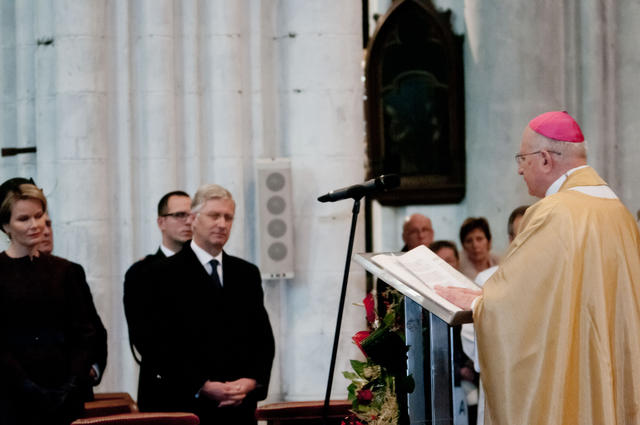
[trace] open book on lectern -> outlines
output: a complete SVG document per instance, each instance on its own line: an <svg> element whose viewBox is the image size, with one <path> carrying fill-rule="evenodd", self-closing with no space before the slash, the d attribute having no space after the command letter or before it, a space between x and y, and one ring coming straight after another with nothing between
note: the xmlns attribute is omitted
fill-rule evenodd
<svg viewBox="0 0 640 425"><path fill-rule="evenodd" d="M481 288L426 247L422 245L404 253L362 253L354 255L354 260L363 266L366 270L387 283L450 325L472 322L472 315L470 311L464 311L437 294L434 289L435 285L448 286L455 286L477 290Z"/></svg>

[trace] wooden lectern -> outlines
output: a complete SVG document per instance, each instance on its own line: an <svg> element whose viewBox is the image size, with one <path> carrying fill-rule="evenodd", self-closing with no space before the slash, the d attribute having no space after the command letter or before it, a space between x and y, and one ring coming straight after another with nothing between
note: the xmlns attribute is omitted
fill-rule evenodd
<svg viewBox="0 0 640 425"><path fill-rule="evenodd" d="M454 383L452 347L453 343L451 326L472 322L471 312L458 311L440 303L432 294L402 280L371 258L379 254L366 253L354 255L354 260L371 273L405 295L405 328L406 342L410 347L408 354L408 371L413 377L416 385L414 391L408 395L408 411L411 425L431 424L436 425L454 425L454 404Z"/></svg>

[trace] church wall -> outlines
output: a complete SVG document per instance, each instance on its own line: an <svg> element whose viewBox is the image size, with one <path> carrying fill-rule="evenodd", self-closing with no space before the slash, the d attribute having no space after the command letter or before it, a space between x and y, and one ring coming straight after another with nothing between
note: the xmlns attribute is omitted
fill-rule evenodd
<svg viewBox="0 0 640 425"><path fill-rule="evenodd" d="M237 215L227 251L257 263L259 256L255 159L287 157L292 163L295 279L264 282L265 298L276 336L277 349L269 400L323 398L326 384L350 220L349 204L319 204L314 198L334 188L363 180L364 148L361 69L362 50L360 3L307 1L303 7L296 1L100 1L22 2L3 0L1 49L2 115L1 147L37 146L38 153L0 159L0 177L33 176L50 200L56 242L55 253L84 265L98 309L109 332L109 365L99 391L126 391L136 395L137 369L130 354L121 300L123 275L132 262L157 249L160 236L154 219L157 201L164 193L179 188L193 194L200 184L214 182L229 188L237 201ZM359 356L349 337L364 326L364 311L351 305L364 297L364 273L354 268L350 281L333 394L345 398L347 385L340 372L348 368L348 359ZM356 240L356 250L363 250L363 222L361 218Z"/></svg>
<svg viewBox="0 0 640 425"><path fill-rule="evenodd" d="M383 207L379 215L374 215L378 237L377 249L396 250L402 246L401 228L404 217L417 211L432 217L436 239L451 239L459 245L458 234L460 225L466 216L485 216L491 225L494 251L500 254L508 248L507 220L511 210L520 205L534 203L537 199L529 196L522 177L518 176L514 155L518 152L522 131L530 119L547 110L566 109L579 121L586 137L590 164L605 178L633 213L640 207L640 197L634 183L639 180L639 169L633 166L638 157L637 120L634 115L638 98L633 75L640 57L635 39L638 7L630 2L584 2L569 0L558 2L500 2L489 7L486 3L436 0L437 8L451 10L454 31L464 36L467 189L463 202L454 205L418 206L391 209Z"/></svg>
<svg viewBox="0 0 640 425"><path fill-rule="evenodd" d="M615 73L616 81L615 94L618 100L616 134L611 136L605 135L603 142L606 149L612 149L615 154L615 166L618 170L619 182L617 193L635 216L640 209L640 171L638 164L640 157L640 121L637 113L640 96L640 87L634 83L640 64L640 44L634 30L640 19L640 4L633 2L626 3L615 9L615 19L619 29L625 29L616 31L616 44Z"/></svg>

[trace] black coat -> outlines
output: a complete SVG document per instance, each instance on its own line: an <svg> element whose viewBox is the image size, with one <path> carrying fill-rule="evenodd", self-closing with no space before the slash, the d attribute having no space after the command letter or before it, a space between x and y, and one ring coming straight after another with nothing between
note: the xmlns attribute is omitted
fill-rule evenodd
<svg viewBox="0 0 640 425"><path fill-rule="evenodd" d="M217 288L188 244L180 252L154 265L152 275L154 286L145 318L142 359L145 375L141 377L141 388L138 402L142 410L161 410L190 411L199 415L202 424L255 424L254 413L257 401L266 397L274 353L274 340L268 317L264 307L260 273L256 266L241 259L223 253L223 289ZM258 386L239 407L218 408L216 402L196 395L206 381L231 381L242 377L256 379Z"/></svg>
<svg viewBox="0 0 640 425"><path fill-rule="evenodd" d="M94 400L93 387L99 385L104 375L107 363L108 351L108 337L106 329L96 309L92 294L86 281L83 287L84 302L89 311L96 333L91 350L89 358L91 365L97 365L99 374L97 379L89 379L87 390L87 400ZM81 269L81 266L75 265Z"/></svg>
<svg viewBox="0 0 640 425"><path fill-rule="evenodd" d="M145 390L150 382L144 378L151 375L145 371L146 366L141 362L144 338L140 337L143 331L143 323L147 314L147 306L153 293L153 287L154 283L151 278L152 265L167 258L159 247L157 253L149 255L132 265L125 274L123 299L125 315L127 320L130 348L135 361L140 365L138 388L138 401L142 396L144 404L144 394L149 392Z"/></svg>
<svg viewBox="0 0 640 425"><path fill-rule="evenodd" d="M4 252L0 254L0 424L64 424L81 415L87 392L90 366L96 359L96 349L100 344L95 324L96 314L82 267L58 257L45 255L31 259L27 257L16 259L8 257Z"/></svg>
<svg viewBox="0 0 640 425"><path fill-rule="evenodd" d="M135 360L139 364L141 363L138 353L143 352L138 335L141 331L141 323L143 322L146 312L146 304L153 289L153 283L150 278L150 274L152 265L159 261L167 258L161 249L159 248L156 253L149 255L133 264L127 271L125 275L123 294L123 299L124 309L128 327L129 338L131 350Z"/></svg>

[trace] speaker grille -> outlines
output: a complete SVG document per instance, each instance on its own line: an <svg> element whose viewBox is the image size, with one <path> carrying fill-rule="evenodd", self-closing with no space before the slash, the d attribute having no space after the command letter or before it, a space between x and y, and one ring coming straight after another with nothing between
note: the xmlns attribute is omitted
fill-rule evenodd
<svg viewBox="0 0 640 425"><path fill-rule="evenodd" d="M263 278L268 279L294 278L293 241L292 227L291 178L290 161L286 159L266 159L257 161L257 177L259 216L260 253L260 267Z"/></svg>

